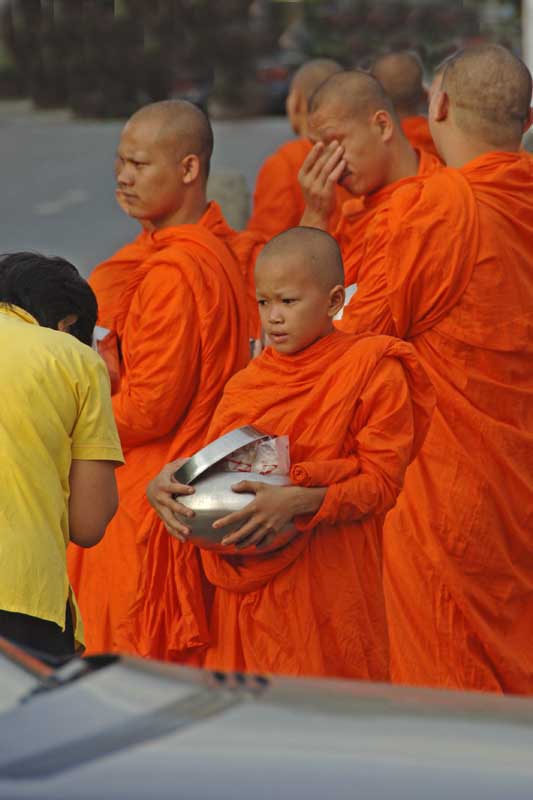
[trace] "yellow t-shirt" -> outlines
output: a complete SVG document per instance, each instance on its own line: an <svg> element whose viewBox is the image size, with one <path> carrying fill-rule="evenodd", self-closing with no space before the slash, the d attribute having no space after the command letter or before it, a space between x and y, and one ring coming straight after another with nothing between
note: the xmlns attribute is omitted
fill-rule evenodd
<svg viewBox="0 0 533 800"><path fill-rule="evenodd" d="M0 306L0 609L29 615L54 622L64 629L67 598L72 596L66 571L66 548L69 541L69 475L72 460L104 460L124 462L112 410L109 380L106 367L98 354L71 335L40 326L32 316L18 307ZM83 634L77 609L73 602L76 641L83 642Z"/></svg>

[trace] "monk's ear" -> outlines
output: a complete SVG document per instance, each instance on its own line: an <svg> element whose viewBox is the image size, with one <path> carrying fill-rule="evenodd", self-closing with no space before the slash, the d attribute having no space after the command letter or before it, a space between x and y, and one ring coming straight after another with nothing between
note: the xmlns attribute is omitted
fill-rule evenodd
<svg viewBox="0 0 533 800"><path fill-rule="evenodd" d="M181 160L182 175L183 183L187 184L191 184L198 179L201 169L200 160L198 156L199 155L191 154L186 156Z"/></svg>
<svg viewBox="0 0 533 800"><path fill-rule="evenodd" d="M63 332L67 332L68 334L70 328L78 321L78 315L74 314L69 314L64 318L60 320L57 324L57 330Z"/></svg>
<svg viewBox="0 0 533 800"><path fill-rule="evenodd" d="M386 110L379 110L374 113L371 119L371 124L379 129L380 137L383 142L388 142L392 137L394 129L394 124L390 115Z"/></svg>
<svg viewBox="0 0 533 800"><path fill-rule="evenodd" d="M300 135L302 132L302 120L305 115L307 115L307 102L302 92L297 89L291 89L286 101L286 108L287 116L295 134Z"/></svg>
<svg viewBox="0 0 533 800"><path fill-rule="evenodd" d="M329 295L328 316L332 319L343 309L345 302L345 287L341 285L337 285L330 291Z"/></svg>
<svg viewBox="0 0 533 800"><path fill-rule="evenodd" d="M445 91L439 90L432 95L429 111L432 119L437 122L443 122L448 118L450 105L449 95Z"/></svg>

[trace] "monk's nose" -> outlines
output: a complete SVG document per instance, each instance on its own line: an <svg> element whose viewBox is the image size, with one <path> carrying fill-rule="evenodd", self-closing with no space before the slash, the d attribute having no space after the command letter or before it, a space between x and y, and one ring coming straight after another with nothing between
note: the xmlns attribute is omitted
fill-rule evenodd
<svg viewBox="0 0 533 800"><path fill-rule="evenodd" d="M116 172L117 182L121 187L128 186L132 186L134 179L133 171L127 164L119 167Z"/></svg>
<svg viewBox="0 0 533 800"><path fill-rule="evenodd" d="M269 322L272 324L279 323L283 321L283 316L281 308L273 306L271 306L269 317Z"/></svg>

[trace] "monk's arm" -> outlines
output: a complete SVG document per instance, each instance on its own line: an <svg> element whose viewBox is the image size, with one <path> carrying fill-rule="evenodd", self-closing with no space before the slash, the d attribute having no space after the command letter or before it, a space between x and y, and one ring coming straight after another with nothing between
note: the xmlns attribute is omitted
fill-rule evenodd
<svg viewBox="0 0 533 800"><path fill-rule="evenodd" d="M345 307L342 318L334 323L336 328L347 333L369 333L398 336L395 323L388 300L385 275L376 272L367 282L360 283L356 293Z"/></svg>
<svg viewBox="0 0 533 800"><path fill-rule="evenodd" d="M353 425L356 429L355 452L358 462L358 472L352 477L330 485L320 509L305 527L312 528L322 522L333 524L341 522L354 522L374 514L382 514L393 506L402 488L405 471L410 460L414 441L414 425L412 405L408 385L401 364L394 359L386 358L378 365L361 398Z"/></svg>
<svg viewBox="0 0 533 800"><path fill-rule="evenodd" d="M177 425L189 404L198 382L200 350L200 339L196 309L191 292L180 271L172 267L155 266L144 280L133 299L123 339L124 371L119 392L113 396L113 409L123 447L134 447L165 435Z"/></svg>

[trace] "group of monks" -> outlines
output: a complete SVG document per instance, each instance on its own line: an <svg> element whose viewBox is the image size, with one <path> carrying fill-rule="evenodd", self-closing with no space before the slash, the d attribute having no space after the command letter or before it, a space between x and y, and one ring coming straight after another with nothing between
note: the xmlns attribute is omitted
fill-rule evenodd
<svg viewBox="0 0 533 800"><path fill-rule="evenodd" d="M101 543L89 551L69 545L69 575L81 609L89 652L120 651L210 668L380 680L406 684L527 694L533 692L533 159L521 146L531 120L531 74L515 54L489 43L458 51L437 69L427 97L421 63L412 52L377 57L369 72L345 70L325 58L305 64L294 76L286 110L297 137L268 158L258 175L253 210L246 231L233 231L205 192L214 137L205 114L187 102L171 101L145 106L123 128L116 159L117 201L141 225L138 237L96 268L89 279L99 303L99 325L109 330L101 348L113 380L113 407L127 463L116 471L121 504ZM289 435L292 485L279 488L245 481L235 487L256 496L244 510L219 522L241 526L223 542L247 549L240 554L202 550L187 541L189 511L178 497L193 491L171 477L181 461L229 430L251 424L271 435ZM277 549L265 551L292 519L293 539ZM262 340L263 353L250 359L250 338Z"/></svg>

